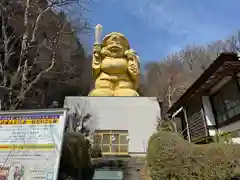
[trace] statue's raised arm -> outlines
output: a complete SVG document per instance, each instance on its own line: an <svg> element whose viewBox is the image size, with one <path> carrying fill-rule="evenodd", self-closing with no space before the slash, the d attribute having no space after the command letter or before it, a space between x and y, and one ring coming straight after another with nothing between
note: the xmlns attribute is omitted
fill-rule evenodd
<svg viewBox="0 0 240 180"><path fill-rule="evenodd" d="M137 89L139 85L140 69L140 61L139 57L133 49L128 49L130 50L125 51L125 55L128 61L128 72L134 84L135 89Z"/></svg>
<svg viewBox="0 0 240 180"><path fill-rule="evenodd" d="M102 58L100 53L101 51L101 39L102 27L99 23L95 28L95 39L92 55L93 60L92 61L92 70L94 79L95 79L99 76L100 72Z"/></svg>
<svg viewBox="0 0 240 180"><path fill-rule="evenodd" d="M139 58L135 52L130 47L128 40L120 33L114 32L109 34L103 39L102 43L95 43L93 50L93 62L92 60L93 75L95 79L95 88L89 94L89 96L139 96L136 90L137 90L139 82L140 69L140 65Z"/></svg>
<svg viewBox="0 0 240 180"><path fill-rule="evenodd" d="M99 44L95 44L93 49L92 58L92 71L94 79L96 79L99 75L101 71L101 64L102 58L100 53L101 51L101 45Z"/></svg>

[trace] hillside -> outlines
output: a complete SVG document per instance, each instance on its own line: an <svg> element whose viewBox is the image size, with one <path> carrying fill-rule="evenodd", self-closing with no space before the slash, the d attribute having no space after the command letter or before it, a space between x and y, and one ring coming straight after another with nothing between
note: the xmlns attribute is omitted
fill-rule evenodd
<svg viewBox="0 0 240 180"><path fill-rule="evenodd" d="M1 5L2 11L1 15L2 19L1 24L3 30L1 34L1 41L3 46L1 49L2 56L5 60L0 64L4 67L0 80L2 83L1 87L14 94L11 98L4 99L5 102L10 101L14 104L10 105L4 104L12 108L41 108L48 107L54 101L58 101L62 104L65 95L85 95L88 93L91 81L90 72L85 70L91 68L81 43L77 37L77 33L72 26L67 17L64 11L56 12L52 6L43 1L32 1L28 4L24 4L29 1L7 1ZM58 4L58 6L64 6L64 4ZM3 63L7 62L8 66ZM41 77L37 78L39 74Z"/></svg>
<svg viewBox="0 0 240 180"><path fill-rule="evenodd" d="M184 92L199 76L216 58L221 52L238 52L240 49L240 31L238 31L230 37L228 37L224 40L220 40L204 46L198 46L190 45L184 48L179 52L167 55L169 56L156 62L151 62L147 64L145 68L146 70L144 74L143 91L144 96L156 96L163 101L164 107L164 111L166 111ZM154 79L154 81L151 80Z"/></svg>

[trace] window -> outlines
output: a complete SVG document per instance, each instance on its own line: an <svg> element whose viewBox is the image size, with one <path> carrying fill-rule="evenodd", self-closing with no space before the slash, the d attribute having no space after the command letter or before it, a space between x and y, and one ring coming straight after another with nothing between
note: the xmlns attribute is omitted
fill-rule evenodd
<svg viewBox="0 0 240 180"><path fill-rule="evenodd" d="M94 140L94 145L100 146L102 150L102 154L105 155L121 155L128 154L128 131L126 130L96 130L94 133L94 137L93 142Z"/></svg>
<svg viewBox="0 0 240 180"><path fill-rule="evenodd" d="M219 123L220 123L227 120L232 117L237 116L235 115L240 114L240 93L235 80L231 80L231 81L224 85L215 95L211 96L211 99L213 107L215 111L215 117L218 122Z"/></svg>

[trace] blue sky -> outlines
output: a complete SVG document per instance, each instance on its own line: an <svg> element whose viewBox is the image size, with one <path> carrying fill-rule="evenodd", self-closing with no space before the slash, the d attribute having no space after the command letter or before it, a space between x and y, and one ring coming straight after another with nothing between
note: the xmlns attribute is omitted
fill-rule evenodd
<svg viewBox="0 0 240 180"><path fill-rule="evenodd" d="M156 61L161 59L173 52L179 51L179 50L187 45L195 44L200 45L218 40L223 39L234 33L240 26L240 0L180 0L93 0L94 1L90 6L91 12L87 13L92 29L95 25L100 24L104 26L103 34L115 31L121 32L128 38L133 49L135 49L140 56L141 60L144 64L150 61ZM85 38L88 48L92 46L94 40L93 36Z"/></svg>

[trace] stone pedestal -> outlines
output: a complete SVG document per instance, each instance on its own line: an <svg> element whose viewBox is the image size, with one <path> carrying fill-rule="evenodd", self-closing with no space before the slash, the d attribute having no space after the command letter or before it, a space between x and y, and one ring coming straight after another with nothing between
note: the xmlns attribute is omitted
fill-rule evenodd
<svg viewBox="0 0 240 180"><path fill-rule="evenodd" d="M128 140L128 155L132 156L133 155L142 155L146 154L147 147L149 138L153 133L156 129L157 121L157 117L160 117L160 108L158 103L157 98L141 97L66 97L64 106L69 108L69 116L72 116L72 114L78 114L79 117L88 113L92 115L87 122L86 120L86 125L90 130L92 135L97 131L103 133L111 133L108 131L111 131L113 135L117 132L124 132L129 135L125 136ZM112 151L112 155L116 155L118 154L113 152ZM118 138L114 143L118 144ZM71 124L75 124L70 120L69 123ZM75 117L72 121L77 121ZM113 137L113 140L119 137ZM114 151L117 152L116 147ZM110 143L108 142L102 142L105 143ZM120 153L117 155L122 155Z"/></svg>

